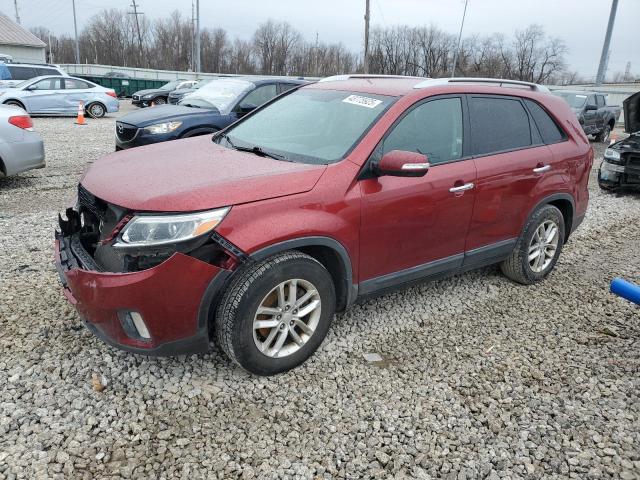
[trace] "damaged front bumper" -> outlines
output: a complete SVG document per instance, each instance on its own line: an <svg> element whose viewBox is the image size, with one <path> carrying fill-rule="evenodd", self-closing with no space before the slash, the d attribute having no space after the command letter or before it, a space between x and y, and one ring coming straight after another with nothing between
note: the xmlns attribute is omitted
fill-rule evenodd
<svg viewBox="0 0 640 480"><path fill-rule="evenodd" d="M601 187L609 189L624 187L640 187L640 154L636 157L624 157L620 160L614 161L604 158L598 171L598 181Z"/></svg>
<svg viewBox="0 0 640 480"><path fill-rule="evenodd" d="M65 295L78 311L84 323L92 333L107 343L130 352L148 355L164 356L199 353L209 349L209 320L212 302L221 288L230 271L177 251L160 264L140 271L120 273L103 272L83 246L77 235L70 233L68 223L65 234L55 231L55 263Z"/></svg>

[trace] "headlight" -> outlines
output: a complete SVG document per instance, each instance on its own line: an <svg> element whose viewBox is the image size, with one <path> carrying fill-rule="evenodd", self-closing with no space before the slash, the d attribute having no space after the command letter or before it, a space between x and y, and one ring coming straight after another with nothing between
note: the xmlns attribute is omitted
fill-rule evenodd
<svg viewBox="0 0 640 480"><path fill-rule="evenodd" d="M159 134L168 133L173 131L177 129L183 123L178 121L170 122L164 123L154 124L144 128L144 131L150 134Z"/></svg>
<svg viewBox="0 0 640 480"><path fill-rule="evenodd" d="M223 219L231 208L229 207L192 214L160 215L137 215L125 226L115 247L126 247L131 246L142 247L177 243L197 237L214 229Z"/></svg>
<svg viewBox="0 0 640 480"><path fill-rule="evenodd" d="M155 95L153 94L148 94L141 97L144 99L150 99Z"/></svg>
<svg viewBox="0 0 640 480"><path fill-rule="evenodd" d="M604 156L605 158L613 160L618 160L618 162L621 158L621 156L619 152L608 147L605 151Z"/></svg>

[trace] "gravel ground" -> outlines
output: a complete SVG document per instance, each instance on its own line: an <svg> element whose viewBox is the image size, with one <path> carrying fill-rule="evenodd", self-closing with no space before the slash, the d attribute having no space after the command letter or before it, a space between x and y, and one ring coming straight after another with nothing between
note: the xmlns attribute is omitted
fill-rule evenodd
<svg viewBox="0 0 640 480"><path fill-rule="evenodd" d="M506 281L496 268L489 268L371 300L337 317L323 346L305 366L283 375L265 379L247 375L216 351L206 355L165 359L139 357L109 348L80 326L78 316L62 295L52 263L52 236L57 212L70 202L79 176L87 164L113 149L113 117L75 126L72 119L46 118L34 120L46 143L47 168L0 181L0 478L357 478L623 478L640 478L640 329L638 308L608 293L608 281L618 275L640 281L640 196L603 194L592 180L590 210L584 223L566 246L555 270L545 282L528 288ZM380 353L382 362L366 362L363 353ZM602 146L593 144L601 158Z"/></svg>

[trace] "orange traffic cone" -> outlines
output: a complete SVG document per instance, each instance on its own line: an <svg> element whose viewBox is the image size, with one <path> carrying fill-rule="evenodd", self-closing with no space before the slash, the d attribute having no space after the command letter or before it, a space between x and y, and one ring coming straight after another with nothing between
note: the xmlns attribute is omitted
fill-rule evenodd
<svg viewBox="0 0 640 480"><path fill-rule="evenodd" d="M616 135L612 133L610 136L610 145L611 145L617 142L617 137Z"/></svg>
<svg viewBox="0 0 640 480"><path fill-rule="evenodd" d="M80 101L78 106L77 119L75 123L77 125L86 125L84 117L84 105L82 101Z"/></svg>

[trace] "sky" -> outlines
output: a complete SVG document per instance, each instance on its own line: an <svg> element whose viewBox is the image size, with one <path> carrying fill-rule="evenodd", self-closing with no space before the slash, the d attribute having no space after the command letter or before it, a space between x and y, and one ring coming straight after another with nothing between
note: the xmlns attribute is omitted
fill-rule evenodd
<svg viewBox="0 0 640 480"><path fill-rule="evenodd" d="M533 23L541 24L548 35L563 39L569 50L567 57L570 70L576 70L586 78L595 77L602 48L611 2L606 0L469 0L463 35L501 33L509 36ZM200 0L201 27L222 27L233 37L249 39L258 24L269 18L288 21L309 40L315 40L316 31L321 42L341 42L352 51L362 51L365 0L322 0L313 2L301 0ZM433 24L450 33L458 34L465 0L371 0L371 26L390 26L402 24L413 26ZM632 73L640 75L640 51L638 37L638 19L640 15L640 0L620 0L612 39L608 73L623 72L630 61ZM73 34L72 0L17 0L22 24L27 27L44 26L58 34ZM189 18L191 14L191 0L136 0L140 10L151 19L166 16L176 9ZM75 0L78 18L79 28L104 7L130 8L131 0ZM0 0L0 11L15 19L14 0Z"/></svg>

